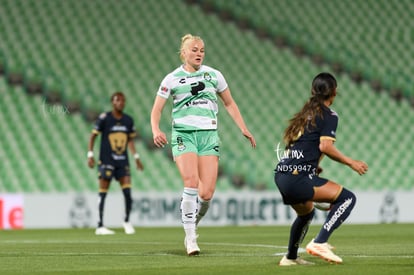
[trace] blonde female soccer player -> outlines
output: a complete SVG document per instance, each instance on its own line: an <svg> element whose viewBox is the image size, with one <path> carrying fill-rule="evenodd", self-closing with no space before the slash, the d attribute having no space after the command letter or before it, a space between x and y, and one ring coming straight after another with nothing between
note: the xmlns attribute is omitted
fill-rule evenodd
<svg viewBox="0 0 414 275"><path fill-rule="evenodd" d="M226 81L221 72L211 67L202 64L205 56L205 46L203 41L200 37L187 34L181 40L180 57L183 63L163 79L157 93L151 113L151 122L154 144L159 147L163 147L168 143L166 135L159 127L160 118L167 99L171 96L173 101L171 146L173 155L184 184L181 202L181 216L185 234L184 242L188 255L198 255L200 251L197 242L196 226L200 220L206 213L215 190L218 171L218 164L220 152L220 142L217 130L218 96L222 101L226 109L239 128L241 132L249 141L252 147L256 147L256 141L246 126L238 107L233 99Z"/></svg>

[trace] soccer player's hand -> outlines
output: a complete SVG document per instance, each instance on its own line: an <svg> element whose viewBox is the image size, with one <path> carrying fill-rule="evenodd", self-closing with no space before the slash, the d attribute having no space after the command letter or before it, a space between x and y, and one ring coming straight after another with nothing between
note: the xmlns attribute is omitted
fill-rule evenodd
<svg viewBox="0 0 414 275"><path fill-rule="evenodd" d="M350 163L350 167L360 175L361 175L365 174L368 170L368 166L365 162L357 160L353 160L351 164Z"/></svg>
<svg viewBox="0 0 414 275"><path fill-rule="evenodd" d="M247 130L246 129L243 133L244 136L248 139L249 139L250 142L252 147L255 148L256 148L256 142L254 136Z"/></svg>
<svg viewBox="0 0 414 275"><path fill-rule="evenodd" d="M91 168L93 168L95 164L95 161L93 157L89 157L88 160L88 166Z"/></svg>
<svg viewBox="0 0 414 275"><path fill-rule="evenodd" d="M319 166L318 166L316 170L316 175L320 176L318 175L321 174L323 172L323 168Z"/></svg>
<svg viewBox="0 0 414 275"><path fill-rule="evenodd" d="M168 142L165 133L161 131L158 131L153 133L153 140L155 145L160 148L160 147L164 147Z"/></svg>
<svg viewBox="0 0 414 275"><path fill-rule="evenodd" d="M138 170L143 171L144 169L144 167L140 159L136 159L136 165Z"/></svg>

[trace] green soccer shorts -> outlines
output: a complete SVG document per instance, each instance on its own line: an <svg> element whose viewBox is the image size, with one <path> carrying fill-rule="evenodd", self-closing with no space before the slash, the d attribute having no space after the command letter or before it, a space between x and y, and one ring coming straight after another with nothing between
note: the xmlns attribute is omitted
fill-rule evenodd
<svg viewBox="0 0 414 275"><path fill-rule="evenodd" d="M173 156L176 157L185 153L193 152L200 156L206 156L211 155L220 156L219 148L220 142L217 130L203 130L183 131L179 131L173 130L172 135L171 143Z"/></svg>

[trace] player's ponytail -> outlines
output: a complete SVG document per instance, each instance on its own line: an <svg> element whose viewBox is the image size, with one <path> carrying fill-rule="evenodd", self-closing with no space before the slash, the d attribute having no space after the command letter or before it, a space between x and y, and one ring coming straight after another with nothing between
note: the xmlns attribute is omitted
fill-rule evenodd
<svg viewBox="0 0 414 275"><path fill-rule="evenodd" d="M337 94L336 93L337 82L334 76L329 73L324 72L319 74L313 79L312 84L311 95L311 99L314 98L324 101L327 100L333 96Z"/></svg>
<svg viewBox="0 0 414 275"><path fill-rule="evenodd" d="M284 142L287 148L294 143L304 133L305 129L309 129L311 127L315 127L315 119L317 115L322 116L322 108L324 101L337 94L336 93L337 82L333 75L324 72L319 74L313 79L312 83L311 96L307 102L304 105L301 110L297 113L289 120L289 124L284 133Z"/></svg>

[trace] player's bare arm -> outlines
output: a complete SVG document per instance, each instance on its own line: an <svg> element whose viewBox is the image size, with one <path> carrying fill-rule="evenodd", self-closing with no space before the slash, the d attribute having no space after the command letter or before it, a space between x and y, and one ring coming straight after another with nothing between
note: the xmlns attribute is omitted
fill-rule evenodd
<svg viewBox="0 0 414 275"><path fill-rule="evenodd" d="M227 111L241 131L244 136L250 141L252 147L255 148L256 146L256 142L254 137L250 132L247 127L242 116L238 107L235 101L234 101L230 91L228 87L227 89L219 94Z"/></svg>
<svg viewBox="0 0 414 275"><path fill-rule="evenodd" d="M368 169L368 165L364 162L363 161L355 160L345 155L338 150L334 145L334 141L331 139L321 139L319 147L321 152L325 154L332 159L348 166L359 174L362 175L366 173Z"/></svg>

